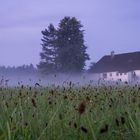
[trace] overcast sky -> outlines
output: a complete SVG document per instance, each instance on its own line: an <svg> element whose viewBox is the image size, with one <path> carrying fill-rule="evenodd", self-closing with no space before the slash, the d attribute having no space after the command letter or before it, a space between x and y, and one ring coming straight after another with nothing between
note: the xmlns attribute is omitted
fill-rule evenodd
<svg viewBox="0 0 140 140"><path fill-rule="evenodd" d="M53 23L56 27L59 22L64 16L74 16L78 18L84 26L85 34L85 42L88 47L87 51L90 55L91 61L95 62L99 60L103 55L109 54L113 49L117 53L123 53L127 52L140 51L140 0L0 0L0 65L12 66L13 65L18 66L18 65L34 63L32 64L36 65L39 61L39 53L41 50L40 40L42 36L41 34L41 30L48 26L49 23Z"/></svg>

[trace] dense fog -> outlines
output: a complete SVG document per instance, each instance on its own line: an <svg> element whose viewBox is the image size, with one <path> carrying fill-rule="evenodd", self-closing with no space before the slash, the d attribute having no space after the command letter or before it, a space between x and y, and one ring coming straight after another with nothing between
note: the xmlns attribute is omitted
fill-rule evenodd
<svg viewBox="0 0 140 140"><path fill-rule="evenodd" d="M3 86L22 86L20 85L29 86L44 86L61 85L65 86L69 85L70 82L78 86L78 85L82 85L93 84L97 83L97 76L93 74L62 74L58 74L44 75L46 76L37 73L35 74L20 74L4 75L0 74L0 85Z"/></svg>

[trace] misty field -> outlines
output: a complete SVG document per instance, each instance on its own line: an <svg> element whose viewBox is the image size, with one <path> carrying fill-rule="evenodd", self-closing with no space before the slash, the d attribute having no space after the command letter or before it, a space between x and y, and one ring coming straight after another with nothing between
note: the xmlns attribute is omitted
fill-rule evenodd
<svg viewBox="0 0 140 140"><path fill-rule="evenodd" d="M27 87L22 86L13 88L0 88L0 140L106 140L131 140L133 139L138 140L140 136L140 86L135 86L131 87L126 84L125 86L109 86L107 87L103 85L99 87L93 87L89 85L80 87L76 87L70 82L68 87L63 87L55 86L43 88Z"/></svg>

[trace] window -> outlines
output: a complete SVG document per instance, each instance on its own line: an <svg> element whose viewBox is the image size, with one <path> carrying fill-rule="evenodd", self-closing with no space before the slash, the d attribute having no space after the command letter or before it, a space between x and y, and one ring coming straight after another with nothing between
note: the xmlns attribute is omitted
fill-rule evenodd
<svg viewBox="0 0 140 140"><path fill-rule="evenodd" d="M116 76L119 76L119 73L117 71Z"/></svg>
<svg viewBox="0 0 140 140"><path fill-rule="evenodd" d="M112 77L112 73L110 73L110 77Z"/></svg>
<svg viewBox="0 0 140 140"><path fill-rule="evenodd" d="M103 73L103 78L107 78L107 73Z"/></svg>
<svg viewBox="0 0 140 140"><path fill-rule="evenodd" d="M122 73L119 74L122 75Z"/></svg>

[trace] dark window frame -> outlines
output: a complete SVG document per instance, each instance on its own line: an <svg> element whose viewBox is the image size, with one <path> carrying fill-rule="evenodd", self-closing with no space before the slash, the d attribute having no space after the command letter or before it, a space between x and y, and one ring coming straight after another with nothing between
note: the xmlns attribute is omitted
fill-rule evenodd
<svg viewBox="0 0 140 140"><path fill-rule="evenodd" d="M107 79L105 78L107 78L107 73L103 73L103 78Z"/></svg>

